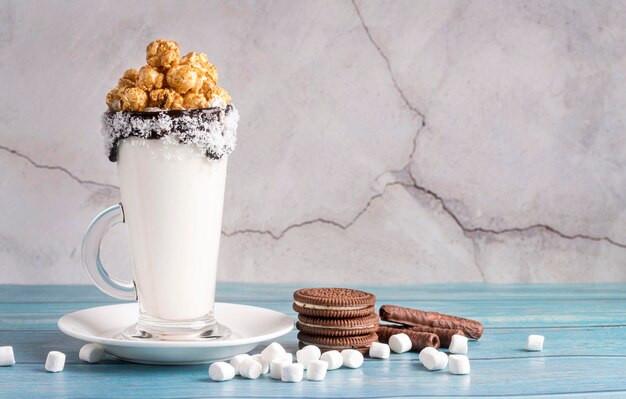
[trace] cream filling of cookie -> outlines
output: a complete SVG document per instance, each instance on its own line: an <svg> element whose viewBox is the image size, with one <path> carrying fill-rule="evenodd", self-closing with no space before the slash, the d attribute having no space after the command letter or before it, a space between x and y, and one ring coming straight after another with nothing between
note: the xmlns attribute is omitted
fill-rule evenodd
<svg viewBox="0 0 626 399"><path fill-rule="evenodd" d="M295 304L301 307L306 308L312 309L329 310L359 310L367 308L371 306L372 305L368 305L349 307L341 307L325 306L321 305L307 304L296 301L295 300Z"/></svg>
<svg viewBox="0 0 626 399"><path fill-rule="evenodd" d="M305 323L301 321L299 321L300 324L305 326L319 328L342 330L362 329L371 328L375 327L375 325L368 325L346 326L324 326Z"/></svg>

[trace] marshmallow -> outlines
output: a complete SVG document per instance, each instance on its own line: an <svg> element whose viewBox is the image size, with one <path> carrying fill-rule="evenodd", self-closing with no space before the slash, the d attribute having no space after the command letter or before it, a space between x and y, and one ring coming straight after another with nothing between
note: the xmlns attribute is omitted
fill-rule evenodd
<svg viewBox="0 0 626 399"><path fill-rule="evenodd" d="M11 366L15 364L15 359L13 350L12 346L4 346L0 347L0 366Z"/></svg>
<svg viewBox="0 0 626 399"><path fill-rule="evenodd" d="M373 342L370 347L369 352L369 356L373 358L388 359L390 356L390 349L389 345L385 344L386 343Z"/></svg>
<svg viewBox="0 0 626 399"><path fill-rule="evenodd" d="M411 350L412 344L410 337L407 334L402 333L396 334L391 336L388 342L390 349L396 353L403 353Z"/></svg>
<svg viewBox="0 0 626 399"><path fill-rule="evenodd" d="M284 359L290 361L288 362L293 363L294 359L294 357L293 353L286 353L284 357Z"/></svg>
<svg viewBox="0 0 626 399"><path fill-rule="evenodd" d="M468 351L468 338L461 335L456 334L452 336L451 341L449 345L449 353L454 354L461 354L465 355Z"/></svg>
<svg viewBox="0 0 626 399"><path fill-rule="evenodd" d="M209 376L213 381L225 381L233 379L235 375L235 368L231 364L224 362L215 362L210 366L208 370Z"/></svg>
<svg viewBox="0 0 626 399"><path fill-rule="evenodd" d="M240 375L239 368L242 362L246 359L250 357L250 355L246 354L239 354L241 355L237 355L230 359L230 363L233 367L235 371L235 375Z"/></svg>
<svg viewBox="0 0 626 399"><path fill-rule="evenodd" d="M359 368L363 363L364 359L362 353L356 350L352 349L344 349L341 353L343 360L343 366L350 368Z"/></svg>
<svg viewBox="0 0 626 399"><path fill-rule="evenodd" d="M470 373L470 365L468 357L464 355L453 354L449 356L449 369L452 374L462 375Z"/></svg>
<svg viewBox="0 0 626 399"><path fill-rule="evenodd" d="M282 377L282 370L283 366L288 366L286 365L292 364L292 361L279 358L273 360L270 364L270 377L273 379L279 379L279 381Z"/></svg>
<svg viewBox="0 0 626 399"><path fill-rule="evenodd" d="M261 353L262 357L269 363L276 358L283 358L286 354L285 350L278 342L273 342L264 349Z"/></svg>
<svg viewBox="0 0 626 399"><path fill-rule="evenodd" d="M321 360L309 360L306 376L307 380L316 381L322 381L325 377L327 372L328 366L328 362Z"/></svg>
<svg viewBox="0 0 626 399"><path fill-rule="evenodd" d="M544 337L540 335L529 335L527 339L526 348L527 351L541 351L543 348L544 341Z"/></svg>
<svg viewBox="0 0 626 399"><path fill-rule="evenodd" d="M263 359L261 354L256 354L251 356L254 360L261 364L262 368L261 374L267 374L269 371L270 363L266 361Z"/></svg>
<svg viewBox="0 0 626 399"><path fill-rule="evenodd" d="M284 382L298 382L302 381L304 373L304 368L303 364L297 363L289 363L291 364L286 364L282 367L281 374L281 380Z"/></svg>
<svg viewBox="0 0 626 399"><path fill-rule="evenodd" d="M448 356L443 352L438 351L435 349L429 350L430 347L426 348L420 352L419 359L426 368L431 371L438 370L442 369L446 367L448 363Z"/></svg>
<svg viewBox="0 0 626 399"><path fill-rule="evenodd" d="M304 368L308 368L308 363L313 360L320 360L321 352L319 348L313 345L308 345L301 349L297 351L296 354L297 363L303 364Z"/></svg>
<svg viewBox="0 0 626 399"><path fill-rule="evenodd" d="M50 351L47 356L45 364L45 369L49 372L58 372L63 371L66 357L62 352L54 351Z"/></svg>
<svg viewBox="0 0 626 399"><path fill-rule="evenodd" d="M102 345L94 343L90 343L85 345L80 349L79 354L79 358L84 361L90 363L95 363L100 361L104 356L104 349Z"/></svg>
<svg viewBox="0 0 626 399"><path fill-rule="evenodd" d="M321 360L327 362L328 366L328 370L334 370L340 368L343 364L343 358L340 352L335 350L331 350L326 352L321 355Z"/></svg>
<svg viewBox="0 0 626 399"><path fill-rule="evenodd" d="M258 379L262 372L262 365L251 357L247 357L249 358L244 359L239 366L239 374L243 377L249 379Z"/></svg>

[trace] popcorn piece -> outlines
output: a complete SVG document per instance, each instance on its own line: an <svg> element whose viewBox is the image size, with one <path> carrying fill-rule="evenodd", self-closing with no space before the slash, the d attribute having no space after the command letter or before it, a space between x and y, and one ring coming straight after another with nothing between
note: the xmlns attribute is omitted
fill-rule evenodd
<svg viewBox="0 0 626 399"><path fill-rule="evenodd" d="M267 361L271 363L274 359L279 358L283 359L285 357L286 353L285 349L277 342L273 342L264 349L261 353L262 357Z"/></svg>
<svg viewBox="0 0 626 399"><path fill-rule="evenodd" d="M210 100L208 102L208 106L212 108L226 108L227 105L225 101L220 97L216 95L212 95Z"/></svg>
<svg viewBox="0 0 626 399"><path fill-rule="evenodd" d="M182 96L171 89L159 89L151 91L150 96L149 106L164 109L171 109L178 110L183 109L183 100Z"/></svg>
<svg viewBox="0 0 626 399"><path fill-rule="evenodd" d="M271 364L262 358L262 354L256 354L250 357L253 357L251 358L257 361L262 367L261 374L267 374L269 371L270 365Z"/></svg>
<svg viewBox="0 0 626 399"><path fill-rule="evenodd" d="M360 368L363 363L364 359L362 353L356 350L352 349L344 349L341 353L343 360L343 366L350 368Z"/></svg>
<svg viewBox="0 0 626 399"><path fill-rule="evenodd" d="M145 92L138 88L126 88L123 92L120 97L121 103L121 111L142 111L146 107L148 102L148 98Z"/></svg>
<svg viewBox="0 0 626 399"><path fill-rule="evenodd" d="M170 68L177 65L180 54L178 43L174 41L160 40L155 40L148 45L146 51L146 60L147 64L155 68L163 67L164 68Z"/></svg>
<svg viewBox="0 0 626 399"><path fill-rule="evenodd" d="M144 66L139 70L136 81L136 87L137 87L145 91L150 91L154 89L160 89L163 87L164 75L160 73L154 68L150 66Z"/></svg>
<svg viewBox="0 0 626 399"><path fill-rule="evenodd" d="M461 354L465 355L468 351L468 338L457 334L452 336L451 341L449 347L449 352L452 354Z"/></svg>
<svg viewBox="0 0 626 399"><path fill-rule="evenodd" d="M202 93L195 93L189 92L184 96L183 103L183 107L186 109L195 109L208 108L209 102L206 98Z"/></svg>
<svg viewBox="0 0 626 399"><path fill-rule="evenodd" d="M388 343L390 347L390 349L396 353L403 353L409 351L412 347L412 343L410 338L407 334L402 333L396 334L391 336Z"/></svg>
<svg viewBox="0 0 626 399"><path fill-rule="evenodd" d="M233 366L225 362L216 362L210 365L208 370L209 376L213 381L225 381L233 379L235 375L235 370Z"/></svg>
<svg viewBox="0 0 626 399"><path fill-rule="evenodd" d="M543 348L544 341L544 337L540 335L529 335L527 339L526 348L527 351L541 351Z"/></svg>
<svg viewBox="0 0 626 399"><path fill-rule="evenodd" d="M390 349L389 345L385 344L386 343L373 342L370 347L369 352L369 356L373 358L388 359L390 356Z"/></svg>
<svg viewBox="0 0 626 399"><path fill-rule="evenodd" d="M206 54L202 53L189 52L185 56L180 59L180 64L188 65L200 70L205 74L207 74L210 68L214 66L210 64L210 63ZM215 82L218 79L214 79Z"/></svg>
<svg viewBox="0 0 626 399"><path fill-rule="evenodd" d="M133 69L129 69L124 72L123 77L118 80L118 86L126 88L127 87L135 87L138 75L138 71L136 69L132 68Z"/></svg>
<svg viewBox="0 0 626 399"><path fill-rule="evenodd" d="M180 65L171 68L167 73L166 79L169 86L180 94L184 94L196 87L201 76L196 69L188 65ZM201 83L198 89L202 87Z"/></svg>
<svg viewBox="0 0 626 399"><path fill-rule="evenodd" d="M79 358L84 361L90 363L95 363L100 361L104 356L104 349L102 345L94 343L90 343L85 345L80 349L79 354Z"/></svg>
<svg viewBox="0 0 626 399"><path fill-rule="evenodd" d="M273 379L279 379L279 381L282 377L282 368L285 366L289 366L287 365L292 364L292 361L284 359L285 358L275 358L270 364L270 377Z"/></svg>
<svg viewBox="0 0 626 399"><path fill-rule="evenodd" d="M247 357L249 358L244 359L239 366L239 374L243 377L249 379L258 379L262 372L262 365L251 357Z"/></svg>
<svg viewBox="0 0 626 399"><path fill-rule="evenodd" d="M239 354L241 355L237 355L230 359L230 364L234 369L235 375L239 375L241 373L240 372L239 368L243 361L250 357L250 355L246 354Z"/></svg>
<svg viewBox="0 0 626 399"><path fill-rule="evenodd" d="M298 363L292 363L283 366L281 373L281 380L284 382L298 382L302 381L304 373L304 368L302 364Z"/></svg>
<svg viewBox="0 0 626 399"><path fill-rule="evenodd" d="M320 360L324 361L328 363L328 370L334 370L340 368L343 364L343 358L340 352L335 350L331 350L326 352L322 354Z"/></svg>
<svg viewBox="0 0 626 399"><path fill-rule="evenodd" d="M61 352L56 351L52 351L48 353L45 364L45 370L49 372L59 372L63 370L65 362L66 356Z"/></svg>
<svg viewBox="0 0 626 399"><path fill-rule="evenodd" d="M113 89L107 94L106 99L106 103L109 109L115 111L120 111L122 107L121 95L125 89L118 86Z"/></svg>
<svg viewBox="0 0 626 399"><path fill-rule="evenodd" d="M296 354L297 363L303 364L304 368L308 368L308 363L313 360L320 360L321 352L319 348L313 345L308 345L301 349L297 351Z"/></svg>
<svg viewBox="0 0 626 399"><path fill-rule="evenodd" d="M306 374L307 380L315 381L319 381L324 380L327 372L328 367L328 363L322 360L313 360L308 363L307 373Z"/></svg>
<svg viewBox="0 0 626 399"><path fill-rule="evenodd" d="M449 369L452 374L462 375L470 373L470 365L468 357L464 355L449 355Z"/></svg>
<svg viewBox="0 0 626 399"><path fill-rule="evenodd" d="M221 87L218 86L217 85L212 93L220 97L228 104L231 102L231 98L227 91Z"/></svg>
<svg viewBox="0 0 626 399"><path fill-rule="evenodd" d="M14 353L12 346L4 346L0 347L0 366L11 366L15 364L15 360Z"/></svg>

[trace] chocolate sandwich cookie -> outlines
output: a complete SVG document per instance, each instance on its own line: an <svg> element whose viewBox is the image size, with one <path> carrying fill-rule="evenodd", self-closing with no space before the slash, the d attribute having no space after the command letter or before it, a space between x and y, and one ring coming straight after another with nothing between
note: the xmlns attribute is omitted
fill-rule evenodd
<svg viewBox="0 0 626 399"><path fill-rule="evenodd" d="M372 343L377 341L378 337L376 333L361 336L339 337L319 336L306 334L301 331L297 336L299 340L299 347L301 348L308 345L315 345L323 352L333 350L341 351L345 349L354 349L363 353L367 353Z"/></svg>
<svg viewBox="0 0 626 399"><path fill-rule="evenodd" d="M379 324L379 318L375 313L364 317L337 319L324 318L307 316L302 314L298 316L298 321L296 324L297 329L308 335L334 336L338 337L345 336L350 336L367 335L377 331Z"/></svg>
<svg viewBox="0 0 626 399"><path fill-rule="evenodd" d="M363 317L374 313L374 305L377 298L372 294L357 290L345 288L306 288L295 291L293 296L294 300L293 309L300 314L317 317L334 318L340 318Z"/></svg>

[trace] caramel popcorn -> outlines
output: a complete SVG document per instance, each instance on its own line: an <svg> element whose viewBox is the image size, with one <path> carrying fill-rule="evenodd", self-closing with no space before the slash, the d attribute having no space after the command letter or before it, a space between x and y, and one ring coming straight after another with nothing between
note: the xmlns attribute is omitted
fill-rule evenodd
<svg viewBox="0 0 626 399"><path fill-rule="evenodd" d="M167 74L166 79L169 86L180 94L184 94L196 86L197 82L200 77L196 69L188 65L180 65L170 69Z"/></svg>
<svg viewBox="0 0 626 399"><path fill-rule="evenodd" d="M175 91L171 89L159 89L151 91L150 95L150 99L149 106L164 109L173 109L178 110L183 109L183 100L182 96Z"/></svg>
<svg viewBox="0 0 626 399"><path fill-rule="evenodd" d="M207 55L203 53L189 52L179 60L180 53L178 45L175 41L161 40L155 40L148 45L146 51L146 58L147 64L139 69L128 69L118 81L118 85L106 95L106 104L111 111L141 111L148 106L163 109L194 109L212 107L225 107L231 100L227 92L217 84L218 74L216 67L210 63Z"/></svg>
<svg viewBox="0 0 626 399"><path fill-rule="evenodd" d="M138 75L136 81L136 87L148 92L154 89L160 89L163 87L164 75L160 73L154 68L150 66L144 66L139 70Z"/></svg>
<svg viewBox="0 0 626 399"><path fill-rule="evenodd" d="M142 111L146 107L148 98L146 93L142 90L138 88L126 88L121 94L121 111Z"/></svg>
<svg viewBox="0 0 626 399"><path fill-rule="evenodd" d="M184 108L188 109L192 109L207 108L209 104L209 102L205 96L201 93L193 93L189 92L184 97L183 104Z"/></svg>
<svg viewBox="0 0 626 399"><path fill-rule="evenodd" d="M155 40L148 45L146 51L146 60L147 64L155 68L161 67L170 68L174 66L178 63L178 59L180 55L178 43L174 41L160 40Z"/></svg>
<svg viewBox="0 0 626 399"><path fill-rule="evenodd" d="M218 86L217 85L212 93L222 98L226 104L229 104L231 102L231 98L227 91L223 88Z"/></svg>

